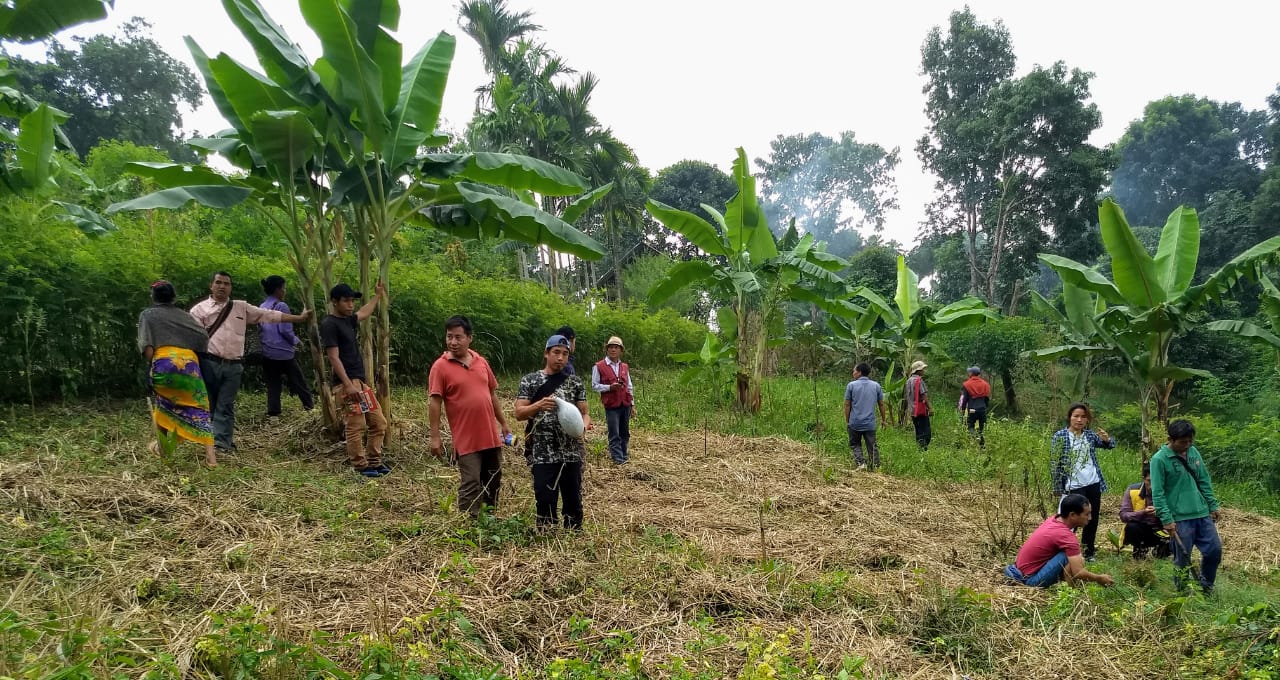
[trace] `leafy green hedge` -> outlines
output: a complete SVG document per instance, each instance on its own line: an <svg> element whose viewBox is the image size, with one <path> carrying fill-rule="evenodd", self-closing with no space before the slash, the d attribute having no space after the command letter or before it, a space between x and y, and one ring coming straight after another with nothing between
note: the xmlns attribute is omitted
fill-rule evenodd
<svg viewBox="0 0 1280 680"><path fill-rule="evenodd" d="M270 274L281 274L293 282L292 269L282 257L278 235L243 212L191 209L178 212L117 216L118 232L90 240L69 225L48 221L36 204L10 201L0 207L0 298L0 402L27 402L29 378L34 399L138 395L144 390L143 362L135 346L137 313L150 303L149 284L161 277L174 282L180 305L188 306L206 296L211 272L227 270L235 282L234 297L258 303L263 297L258 280ZM627 344L629 361L638 365L665 362L667 353L696 350L706 328L666 311L652 315L642 309L568 303L536 283L494 278L475 278L457 271L446 273L425 252L391 269L393 380L422 383L434 359L443 351L443 320L456 313L469 315L475 327L475 348L488 356L499 371L525 370L541 366L544 339L563 323L576 327L581 362L594 361L608 335L621 335ZM334 271L354 284L355 263L345 260ZM296 312L301 306L301 291L291 286L287 299ZM229 231L252 235L257 237L229 238Z"/></svg>

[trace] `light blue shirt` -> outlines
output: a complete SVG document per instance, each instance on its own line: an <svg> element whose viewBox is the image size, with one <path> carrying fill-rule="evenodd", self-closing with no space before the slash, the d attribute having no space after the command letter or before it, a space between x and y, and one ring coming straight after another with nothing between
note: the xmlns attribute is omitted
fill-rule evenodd
<svg viewBox="0 0 1280 680"><path fill-rule="evenodd" d="M848 427L856 431L875 431L877 422L875 410L878 404L884 401L884 393L880 385L863 376L847 384L845 392L845 401L850 403L850 409Z"/></svg>

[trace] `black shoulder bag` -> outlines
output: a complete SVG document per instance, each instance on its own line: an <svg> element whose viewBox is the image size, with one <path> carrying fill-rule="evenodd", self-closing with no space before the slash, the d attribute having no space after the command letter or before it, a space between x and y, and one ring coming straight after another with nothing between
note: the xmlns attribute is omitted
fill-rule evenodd
<svg viewBox="0 0 1280 680"><path fill-rule="evenodd" d="M221 327L229 316L234 305L234 300L229 300L212 325L206 328L207 333L211 339Z"/></svg>

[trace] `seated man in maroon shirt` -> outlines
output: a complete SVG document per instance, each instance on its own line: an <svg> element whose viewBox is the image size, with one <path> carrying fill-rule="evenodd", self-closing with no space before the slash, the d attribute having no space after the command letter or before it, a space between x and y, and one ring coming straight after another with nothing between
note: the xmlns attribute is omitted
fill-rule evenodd
<svg viewBox="0 0 1280 680"><path fill-rule="evenodd" d="M1071 582L1092 581L1108 587L1114 582L1109 575L1092 573L1085 569L1085 562L1074 530L1088 524L1092 515L1092 507L1087 498L1079 494L1069 494L1061 500L1058 514L1045 520L1028 538L1019 551L1014 564L1004 568L1005 576L1018 583L1034 587L1048 587L1065 577Z"/></svg>

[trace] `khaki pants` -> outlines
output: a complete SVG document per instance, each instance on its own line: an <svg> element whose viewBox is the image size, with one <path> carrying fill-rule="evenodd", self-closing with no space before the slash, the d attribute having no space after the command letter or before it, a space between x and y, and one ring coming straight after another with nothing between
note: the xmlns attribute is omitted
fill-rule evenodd
<svg viewBox="0 0 1280 680"><path fill-rule="evenodd" d="M486 505L492 508L497 508L502 477L501 468L502 448L493 448L470 453L457 457L457 467L459 471L460 481L458 496L458 507L460 512L465 512L476 518L480 514L482 505Z"/></svg>
<svg viewBox="0 0 1280 680"><path fill-rule="evenodd" d="M358 469L367 467L380 465L382 461L382 450L387 426L387 422L380 409L364 413L350 413L346 399L344 386L340 384L331 388L334 399L344 424L347 455L352 466ZM356 379L352 383L361 391L367 386L362 380ZM366 428L368 432L367 447L364 442Z"/></svg>

